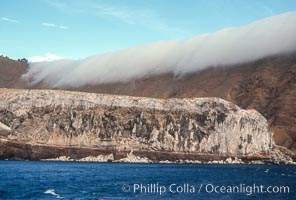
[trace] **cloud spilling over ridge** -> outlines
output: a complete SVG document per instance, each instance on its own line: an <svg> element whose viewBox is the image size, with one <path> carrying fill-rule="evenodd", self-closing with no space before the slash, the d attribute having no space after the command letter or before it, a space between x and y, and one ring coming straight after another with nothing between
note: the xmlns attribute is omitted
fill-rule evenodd
<svg viewBox="0 0 296 200"><path fill-rule="evenodd" d="M172 72L178 75L198 71L210 66L218 66L229 65L252 61L267 56L287 53L296 51L296 12L290 12L260 20L239 28L225 29L211 34L199 35L186 40L164 41L131 48L115 52L88 57L82 60L61 60L50 62L45 62L31 63L28 73L24 75L24 79L30 77L33 85L41 81L45 81L52 87L56 87L67 86L76 87L88 84L92 84L107 83L121 81L126 81L148 75L158 74L168 72Z"/></svg>

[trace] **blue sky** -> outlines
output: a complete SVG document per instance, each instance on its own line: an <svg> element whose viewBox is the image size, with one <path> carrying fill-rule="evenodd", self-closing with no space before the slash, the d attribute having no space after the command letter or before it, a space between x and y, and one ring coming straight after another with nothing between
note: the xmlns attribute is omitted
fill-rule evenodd
<svg viewBox="0 0 296 200"><path fill-rule="evenodd" d="M62 1L52 0L7 0L1 2L0 13L0 53L12 58L29 58L35 56L49 56L55 58L61 57L65 58L78 59L97 54L114 51L138 45L164 40L184 39L195 35L213 32L224 28L241 26L259 19L290 11L296 11L296 0L250 0L246 1L234 0L132 0L110 0L106 1L94 0L66 0Z"/></svg>

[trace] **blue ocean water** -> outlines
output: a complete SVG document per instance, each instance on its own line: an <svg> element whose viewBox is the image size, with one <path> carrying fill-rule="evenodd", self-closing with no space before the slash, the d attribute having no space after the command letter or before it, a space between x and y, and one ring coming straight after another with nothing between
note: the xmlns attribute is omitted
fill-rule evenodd
<svg viewBox="0 0 296 200"><path fill-rule="evenodd" d="M130 164L96 163L58 162L36 162L14 161L0 161L0 199L184 199L285 199L296 199L296 166L254 165L183 165L161 164Z"/></svg>

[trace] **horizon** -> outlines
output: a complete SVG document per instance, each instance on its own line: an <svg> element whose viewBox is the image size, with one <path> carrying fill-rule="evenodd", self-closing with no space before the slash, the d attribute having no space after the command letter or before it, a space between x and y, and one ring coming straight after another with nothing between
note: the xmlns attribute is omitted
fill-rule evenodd
<svg viewBox="0 0 296 200"><path fill-rule="evenodd" d="M181 4L176 1L128 1L121 2L115 1L98 1L92 0L82 1L51 1L47 0L39 1L12 1L3 3L0 9L0 22L1 38L0 43L1 47L0 54L13 59L25 58L30 60L32 57L40 61L49 61L61 59L81 59L92 55L108 53L132 47L160 41L175 40L182 40L198 35L213 33L224 29L241 27L254 21L287 12L296 10L296 1L286 1L282 3L278 1L210 1L187 1ZM28 10L34 10L34 12L25 12Z"/></svg>

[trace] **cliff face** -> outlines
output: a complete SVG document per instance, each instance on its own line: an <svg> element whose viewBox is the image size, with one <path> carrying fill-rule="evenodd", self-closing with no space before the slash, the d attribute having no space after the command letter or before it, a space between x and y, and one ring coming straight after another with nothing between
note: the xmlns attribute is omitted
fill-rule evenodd
<svg viewBox="0 0 296 200"><path fill-rule="evenodd" d="M254 109L261 113L267 120L274 132L274 139L276 144L288 148L296 153L296 117L295 113L296 103L296 53L289 55L275 56L261 59L257 61L233 66L228 66L213 68L209 68L202 71L177 77L172 74L163 74L141 78L123 83L102 84L98 85L91 85L75 88L59 88L61 89L90 92L123 95L140 96L162 98L181 98L204 97L218 97L234 103L245 109ZM28 83L21 79L21 75L26 72L27 66L23 63L0 57L0 87L17 88L40 88L47 89L51 87L43 81L38 84L30 87Z"/></svg>
<svg viewBox="0 0 296 200"><path fill-rule="evenodd" d="M290 149L296 152L296 54L293 55L264 58L254 62L230 66L208 68L202 71L177 77L172 74L164 74L142 78L124 83L120 83L93 85L77 88L63 88L73 90L114 94L163 98L181 98L204 97L218 97L234 103L244 109L254 109L261 113L268 120L269 124L274 131L274 137L276 144Z"/></svg>
<svg viewBox="0 0 296 200"><path fill-rule="evenodd" d="M243 110L234 104L218 98L162 99L132 97L60 91L38 90L14 90L0 89L0 135L3 141L8 141L34 145L81 148L89 148L119 152L123 151L148 152L160 152L210 154L216 155L225 154L240 156L249 155L268 155L273 147L273 140L272 133L269 129L267 120L255 110ZM50 158L51 154L41 155L41 158ZM6 150L2 150L2 156Z"/></svg>

